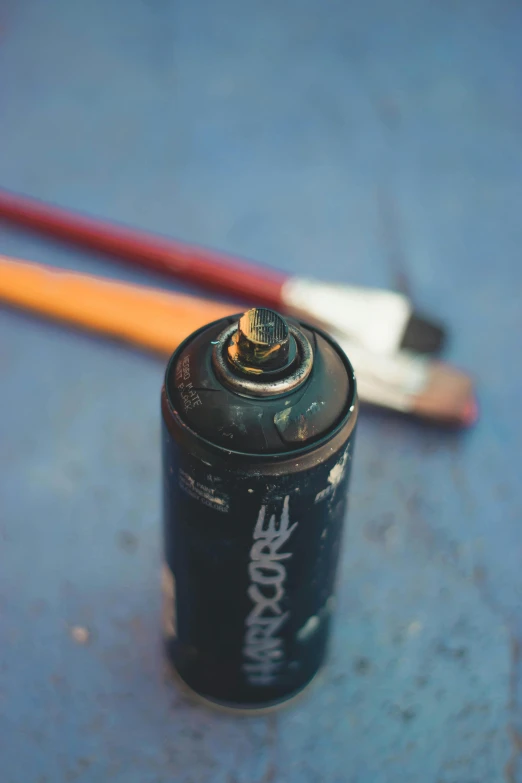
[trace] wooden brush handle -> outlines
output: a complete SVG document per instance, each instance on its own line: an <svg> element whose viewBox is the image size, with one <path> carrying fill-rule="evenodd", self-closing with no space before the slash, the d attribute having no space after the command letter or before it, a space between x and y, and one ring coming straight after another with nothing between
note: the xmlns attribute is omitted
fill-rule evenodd
<svg viewBox="0 0 522 783"><path fill-rule="evenodd" d="M0 300L7 303L50 318L84 328L92 332L124 340L132 344L168 354L194 330L214 320L237 312L237 306L141 286L63 270L0 256Z"/></svg>
<svg viewBox="0 0 522 783"><path fill-rule="evenodd" d="M215 251L195 246L167 237L162 237L79 214L41 201L0 189L0 217L34 231L104 253L120 259L182 279L211 291L258 302L266 306L280 308L282 303L282 287L289 276L284 273Z"/></svg>

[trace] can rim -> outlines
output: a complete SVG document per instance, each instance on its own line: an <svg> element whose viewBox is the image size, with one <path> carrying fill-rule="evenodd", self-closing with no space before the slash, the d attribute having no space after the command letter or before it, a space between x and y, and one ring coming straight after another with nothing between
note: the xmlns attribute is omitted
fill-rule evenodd
<svg viewBox="0 0 522 783"><path fill-rule="evenodd" d="M352 364L339 344L330 334L318 327L299 320L300 325L319 334L337 351L347 371L349 379L349 393L345 406L345 413L340 417L338 422L321 437L299 448L281 452L249 452L230 449L216 444L190 427L184 420L175 406L170 396L167 382L171 368L178 356L185 348L187 344L199 334L224 320L239 318L239 314L234 314L225 319L220 318L201 327L187 336L172 354L167 364L164 377L163 392L172 419L187 435L217 454L233 457L245 457L254 460L264 460L269 459L281 461L315 451L336 436L352 418L354 427L358 410L357 386L355 374Z"/></svg>

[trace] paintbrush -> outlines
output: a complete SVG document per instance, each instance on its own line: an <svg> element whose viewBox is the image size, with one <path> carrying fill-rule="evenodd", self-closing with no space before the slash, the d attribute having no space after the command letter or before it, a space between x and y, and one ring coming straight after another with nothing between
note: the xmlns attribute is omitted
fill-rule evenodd
<svg viewBox="0 0 522 783"><path fill-rule="evenodd" d="M238 305L211 301L190 296L57 269L33 263L24 262L0 256L0 301L103 335L113 337L168 356L180 342L194 330L212 321L235 313ZM354 365L361 401L410 414L436 422L458 426L469 426L476 420L477 411L472 382L466 374L450 365L406 352L385 356L374 353L337 332L336 337Z"/></svg>
<svg viewBox="0 0 522 783"><path fill-rule="evenodd" d="M274 308L318 324L329 330L333 329L375 353L390 354L406 349L421 353L434 353L440 350L445 338L443 326L415 311L409 299L399 292L333 284L289 274L210 250L78 214L0 189L0 218L52 237L68 241L183 280L211 291L236 297L241 301Z"/></svg>

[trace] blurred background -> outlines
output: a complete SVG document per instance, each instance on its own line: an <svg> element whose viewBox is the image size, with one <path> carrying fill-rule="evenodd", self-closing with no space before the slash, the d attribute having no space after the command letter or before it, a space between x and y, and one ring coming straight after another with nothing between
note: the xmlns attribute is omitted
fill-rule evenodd
<svg viewBox="0 0 522 783"><path fill-rule="evenodd" d="M522 114L520 95L522 9L512 0L385 2L127 0L123 2L6 0L0 4L0 186L89 214L256 259L292 273L407 292L419 308L443 320L452 334L445 356L475 377L482 416L468 432L450 432L380 411L361 410L331 662L315 688L288 710L248 720L212 713L186 700L165 675L160 639L160 392L164 360L0 306L0 763L3 783L85 782L352 783L489 783L522 781L522 570L520 460L522 427L520 415L522 308L521 222ZM0 224L0 254L130 281L180 288L166 279Z"/></svg>

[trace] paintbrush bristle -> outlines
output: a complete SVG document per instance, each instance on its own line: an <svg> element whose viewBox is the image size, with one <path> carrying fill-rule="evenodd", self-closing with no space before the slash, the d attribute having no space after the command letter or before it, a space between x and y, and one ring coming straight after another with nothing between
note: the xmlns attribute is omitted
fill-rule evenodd
<svg viewBox="0 0 522 783"><path fill-rule="evenodd" d="M442 362L431 362L427 376L426 384L421 392L412 398L412 410L420 416L452 425L461 426L472 426L478 419L478 407L474 391L473 381L466 373Z"/></svg>

